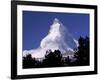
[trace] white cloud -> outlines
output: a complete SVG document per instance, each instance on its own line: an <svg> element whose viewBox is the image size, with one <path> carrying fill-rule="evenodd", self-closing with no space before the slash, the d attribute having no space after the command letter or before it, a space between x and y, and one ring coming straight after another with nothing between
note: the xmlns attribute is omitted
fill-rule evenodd
<svg viewBox="0 0 100 80"><path fill-rule="evenodd" d="M73 48L77 47L78 45L77 39L76 41L73 37L72 39L72 37L66 28L67 27L64 27L62 23L56 18L55 18L53 23L50 28L49 33L48 35L41 40L39 48L30 50L24 50L23 52L23 56L26 56L28 54L32 54L32 57L39 58L41 58L45 56L47 50L51 49L53 51L58 49L62 52L61 53L69 52L67 53L72 52L73 52Z"/></svg>

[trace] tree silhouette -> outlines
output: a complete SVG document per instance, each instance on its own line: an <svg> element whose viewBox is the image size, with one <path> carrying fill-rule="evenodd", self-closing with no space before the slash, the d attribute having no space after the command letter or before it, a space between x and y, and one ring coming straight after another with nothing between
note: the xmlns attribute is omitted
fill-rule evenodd
<svg viewBox="0 0 100 80"><path fill-rule="evenodd" d="M87 36L86 38L80 37L78 41L79 43L78 51L76 51L74 56L76 59L75 64L78 65L89 65L89 38Z"/></svg>
<svg viewBox="0 0 100 80"><path fill-rule="evenodd" d="M61 60L62 62L61 58L62 60L62 56L61 53L59 50L55 50L53 53L50 49L48 54L48 51L45 56L45 59L43 61L43 65L49 67L57 66L61 66L62 64Z"/></svg>
<svg viewBox="0 0 100 80"><path fill-rule="evenodd" d="M71 60L68 55L65 59L64 65L65 63L67 66L71 65Z"/></svg>
<svg viewBox="0 0 100 80"><path fill-rule="evenodd" d="M31 54L29 54L25 57L23 57L23 68L32 68L37 66L38 60L37 62L35 58L32 58Z"/></svg>

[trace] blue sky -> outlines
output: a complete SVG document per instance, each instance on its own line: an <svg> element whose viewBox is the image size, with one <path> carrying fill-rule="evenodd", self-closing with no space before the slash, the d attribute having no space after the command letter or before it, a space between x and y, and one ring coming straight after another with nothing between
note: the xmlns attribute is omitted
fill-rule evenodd
<svg viewBox="0 0 100 80"><path fill-rule="evenodd" d="M38 48L40 44L40 41L47 35L51 25L52 25L54 19L57 18L61 21L63 25L67 27L68 31L72 34L73 37L77 39L81 36L86 37L84 36L89 36L89 14L75 13L63 13L47 12L41 12L27 11L23 11L23 50L27 50L34 49Z"/></svg>

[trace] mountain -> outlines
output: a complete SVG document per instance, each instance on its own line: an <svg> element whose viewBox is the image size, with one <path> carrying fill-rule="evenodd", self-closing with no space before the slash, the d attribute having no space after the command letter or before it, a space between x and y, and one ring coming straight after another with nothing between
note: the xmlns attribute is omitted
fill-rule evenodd
<svg viewBox="0 0 100 80"><path fill-rule="evenodd" d="M52 25L51 24L50 29L48 35L43 38L40 43L40 46L36 49L28 50L24 50L23 52L23 56L24 56L28 54L32 54L32 57L39 58L43 58L45 55L47 50L52 50L52 51L56 50L60 50L62 54L67 55L72 55L74 51L75 50L72 50L78 46L78 41L74 38L72 36L69 32L67 28L56 18L55 18Z"/></svg>

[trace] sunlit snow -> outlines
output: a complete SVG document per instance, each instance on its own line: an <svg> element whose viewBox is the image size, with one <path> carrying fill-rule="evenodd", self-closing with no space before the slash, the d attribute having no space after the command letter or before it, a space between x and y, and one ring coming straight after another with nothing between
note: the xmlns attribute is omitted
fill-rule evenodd
<svg viewBox="0 0 100 80"><path fill-rule="evenodd" d="M46 52L46 51L51 49L52 51L60 49L58 50L62 51L60 52L65 55L65 54L68 55L72 54L74 51L73 49L77 47L78 45L78 41L74 38L72 36L68 31L66 27L56 18L55 18L52 25L51 24L50 29L48 35L43 38L40 43L40 46L36 49L28 50L24 50L23 52L23 56L27 56L25 55L30 54L33 56L31 57L39 58L43 58L45 56Z"/></svg>

